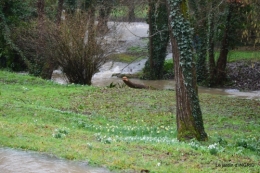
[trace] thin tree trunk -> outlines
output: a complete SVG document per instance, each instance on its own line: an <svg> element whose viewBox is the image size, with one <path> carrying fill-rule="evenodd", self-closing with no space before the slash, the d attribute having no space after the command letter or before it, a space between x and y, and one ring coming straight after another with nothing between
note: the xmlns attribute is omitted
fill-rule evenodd
<svg viewBox="0 0 260 173"><path fill-rule="evenodd" d="M207 2L204 1L206 0L201 0L197 1L193 0L191 3L191 6L194 11L195 21L196 21L195 28L196 31L194 41L194 47L196 51L197 58L196 59L197 82L202 82L206 80L207 78L207 69L206 65L207 51L207 34L206 36L207 30L207 20L206 6Z"/></svg>
<svg viewBox="0 0 260 173"><path fill-rule="evenodd" d="M61 21L61 17L62 13L64 0L58 0L58 6L57 13L56 22L57 26L59 26Z"/></svg>
<svg viewBox="0 0 260 173"><path fill-rule="evenodd" d="M210 86L214 86L215 82L216 67L214 51L215 47L214 38L214 17L215 19L214 13L212 10L209 16L209 23L208 40L209 44L208 47L209 63L209 82ZM212 7L211 11L214 7L214 3L212 3Z"/></svg>
<svg viewBox="0 0 260 173"><path fill-rule="evenodd" d="M220 85L224 83L222 82L225 82L226 78L226 71L227 57L229 50L229 36L231 31L230 30L230 25L232 14L233 6L234 5L230 4L228 6L228 12L225 29L224 31L224 35L222 39L221 46L220 54L217 62L216 69L216 85Z"/></svg>
<svg viewBox="0 0 260 173"><path fill-rule="evenodd" d="M41 78L46 79L51 79L54 68L54 63L51 57L44 57L44 55L42 53L46 47L44 38L44 34L46 34L45 29L45 11L44 13L45 7L45 0L38 0L37 4L38 20L38 30L39 36L38 43L39 41L38 47L36 51L37 57L40 61L39 63L42 64L41 75L40 73Z"/></svg>
<svg viewBox="0 0 260 173"><path fill-rule="evenodd" d="M175 86L176 94L176 100L177 106L176 110L177 130L178 133L177 138L180 140L185 140L195 138L202 141L207 140L207 135L204 128L202 117L202 113L200 108L197 90L196 79L195 65L194 65L191 51L192 43L190 30L190 26L184 17L181 13L181 5L180 3L176 5L176 0L166 0L167 4L169 19L169 28L172 47L173 53L173 59L175 63L175 74L176 88ZM184 5L185 1L181 4Z"/></svg>
<svg viewBox="0 0 260 173"><path fill-rule="evenodd" d="M105 34L109 30L107 24L109 17L110 14L112 9L111 4L104 3L99 11L98 23L97 28L99 33L101 34Z"/></svg>
<svg viewBox="0 0 260 173"><path fill-rule="evenodd" d="M39 39L42 39L42 35L44 31L44 12L45 0L38 0L37 5L38 22L38 26L40 37Z"/></svg>
<svg viewBox="0 0 260 173"><path fill-rule="evenodd" d="M150 69L153 69L154 67L154 63L153 58L154 60L153 53L153 41L152 37L153 31L153 25L152 27L153 23L152 18L153 8L152 10L153 6L154 0L149 0L148 18L149 24L149 63ZM151 76L152 79L154 75L150 74Z"/></svg>
<svg viewBox="0 0 260 173"><path fill-rule="evenodd" d="M128 5L128 11L129 9L128 14L128 22L134 22L135 20L135 4L133 2L129 2L132 3Z"/></svg>

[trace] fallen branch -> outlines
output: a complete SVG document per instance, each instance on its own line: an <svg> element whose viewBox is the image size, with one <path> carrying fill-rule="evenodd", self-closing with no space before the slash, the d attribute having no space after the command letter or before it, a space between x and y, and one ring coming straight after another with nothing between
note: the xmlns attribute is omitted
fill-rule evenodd
<svg viewBox="0 0 260 173"><path fill-rule="evenodd" d="M123 77L122 79L123 81L128 87L138 89L152 89L152 87L141 84L134 83L130 81L127 77Z"/></svg>

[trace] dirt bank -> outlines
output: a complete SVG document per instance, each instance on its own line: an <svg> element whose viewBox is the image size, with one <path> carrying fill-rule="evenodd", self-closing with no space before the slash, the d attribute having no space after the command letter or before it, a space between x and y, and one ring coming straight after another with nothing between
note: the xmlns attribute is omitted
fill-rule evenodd
<svg viewBox="0 0 260 173"><path fill-rule="evenodd" d="M231 82L231 85L228 86L230 87L241 90L249 90L251 91L260 90L260 62L246 61L242 61L240 62L236 62L228 63L227 66L227 75Z"/></svg>

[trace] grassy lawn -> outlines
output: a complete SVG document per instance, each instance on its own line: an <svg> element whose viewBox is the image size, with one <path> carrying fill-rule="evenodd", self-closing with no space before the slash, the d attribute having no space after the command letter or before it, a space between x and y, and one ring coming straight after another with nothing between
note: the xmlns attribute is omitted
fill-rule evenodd
<svg viewBox="0 0 260 173"><path fill-rule="evenodd" d="M175 101L175 92L166 90L139 90L127 88L101 88L77 85L59 85L55 83L26 75L21 75L0 70L0 146L50 153L63 158L74 160L87 160L90 164L98 166L104 165L114 172L139 172L146 170L153 172L190 172L194 173L209 172L250 172L255 173L260 171L260 138L259 134L260 124L260 101L214 95L201 94L200 98L206 132L210 139L206 142L199 142L195 140L180 143L176 138Z"/></svg>
<svg viewBox="0 0 260 173"><path fill-rule="evenodd" d="M237 50L233 50L228 53L228 62L241 61L246 61L250 60L255 61L260 61L260 51L245 51ZM219 52L216 52L215 55L216 61L219 56Z"/></svg>

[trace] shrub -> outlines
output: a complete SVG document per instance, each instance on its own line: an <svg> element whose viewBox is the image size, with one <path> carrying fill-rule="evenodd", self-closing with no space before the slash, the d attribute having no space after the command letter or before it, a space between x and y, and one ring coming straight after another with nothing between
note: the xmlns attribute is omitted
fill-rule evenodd
<svg viewBox="0 0 260 173"><path fill-rule="evenodd" d="M51 21L45 20L44 25L44 29L39 32L36 25L31 25L32 27L25 33L21 39L20 44L23 49L26 53L26 55L30 60L32 65L29 68L30 73L37 75L43 76L45 72L52 74L53 68L61 67L67 78L70 83L91 85L91 81L92 77L105 62L106 62L108 54L115 49L111 38L109 43L104 37L108 35L97 35L97 29L94 24L94 20L90 18L85 12L78 12L76 13L67 15L65 20L63 20L59 27ZM37 38L41 37L41 39Z"/></svg>

